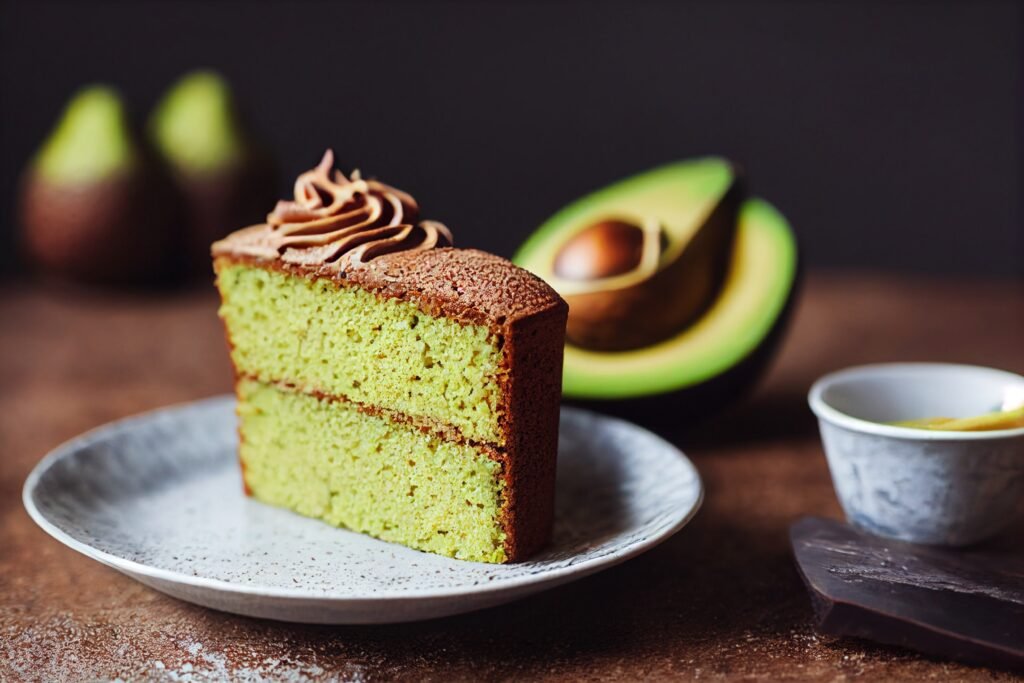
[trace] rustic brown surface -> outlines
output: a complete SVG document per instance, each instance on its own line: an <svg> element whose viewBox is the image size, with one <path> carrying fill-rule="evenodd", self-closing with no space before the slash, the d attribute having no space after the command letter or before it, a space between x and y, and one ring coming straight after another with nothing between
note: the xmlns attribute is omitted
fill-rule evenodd
<svg viewBox="0 0 1024 683"><path fill-rule="evenodd" d="M708 500L694 522L666 544L623 566L522 602L480 613L420 624L370 627L311 627L272 623L217 613L165 597L56 543L33 525L21 506L20 487L29 470L47 450L82 431L118 416L228 390L230 377L213 297L207 293L128 296L9 286L0 288L0 680L111 678L173 680L299 678L444 680L449 679L743 678L770 677L816 680L867 678L1010 680L1010 674L930 660L907 652L857 641L820 638L812 631L809 601L793 568L787 541L787 525L801 514L839 514L804 395L814 377L843 365L882 360L940 360L982 363L1024 373L1024 291L1019 284L955 283L832 275L810 278L782 354L752 398L698 430L667 435L687 450L705 478Z"/></svg>

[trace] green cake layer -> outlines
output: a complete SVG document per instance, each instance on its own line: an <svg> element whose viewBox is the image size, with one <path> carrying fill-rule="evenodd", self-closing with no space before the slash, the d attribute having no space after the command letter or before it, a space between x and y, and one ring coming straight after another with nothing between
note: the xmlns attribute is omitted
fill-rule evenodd
<svg viewBox="0 0 1024 683"><path fill-rule="evenodd" d="M384 406L407 415L456 427L468 439L503 446L504 438L498 422L500 389L496 381L503 355L485 326L465 325L450 319L423 315L415 304L394 299L382 299L358 287L339 285L324 279L312 280L243 264L218 265L218 284L222 297L221 314L229 330L233 361L238 372L268 382L286 379L305 391L343 397L367 406Z"/></svg>
<svg viewBox="0 0 1024 683"><path fill-rule="evenodd" d="M349 403L328 400L242 378L237 386L241 442L240 453L247 486L256 498L332 524L419 549L461 559L491 562L505 561L504 535L499 519L504 484L499 463L471 445L442 440L411 425L364 413Z"/></svg>

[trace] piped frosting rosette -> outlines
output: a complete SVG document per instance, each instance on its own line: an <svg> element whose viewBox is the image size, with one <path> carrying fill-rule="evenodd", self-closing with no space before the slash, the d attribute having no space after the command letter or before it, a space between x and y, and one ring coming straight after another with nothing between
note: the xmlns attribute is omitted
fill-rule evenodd
<svg viewBox="0 0 1024 683"><path fill-rule="evenodd" d="M421 251L453 244L452 234L447 227L435 221L418 221L419 208L415 200L408 194L378 181L362 179L357 170L348 178L334 167L333 151L327 150L318 166L300 175L294 183L294 200L280 200L265 223L240 230L213 245L213 254L231 253L266 260L280 260L294 265L317 266L339 274L386 254L402 251Z"/></svg>

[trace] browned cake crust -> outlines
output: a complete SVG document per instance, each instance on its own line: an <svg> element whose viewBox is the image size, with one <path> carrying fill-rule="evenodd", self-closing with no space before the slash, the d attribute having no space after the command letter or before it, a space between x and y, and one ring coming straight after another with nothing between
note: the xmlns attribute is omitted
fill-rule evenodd
<svg viewBox="0 0 1024 683"><path fill-rule="evenodd" d="M458 249L448 247L419 252L405 251L384 255L346 273L348 280L383 294L407 298L412 293L422 303L433 303L444 315L463 321L487 325L493 328L552 309L567 310L567 306L558 294L543 280L503 258L475 249Z"/></svg>
<svg viewBox="0 0 1024 683"><path fill-rule="evenodd" d="M425 314L449 317L462 323L487 326L503 352L503 364L497 380L502 388L500 420L504 444L479 444L484 451L502 464L506 498L501 521L506 534L505 551L509 562L520 561L540 549L550 539L552 525L564 335L568 306L550 286L532 274L495 255L472 249L443 248L386 254L341 273L312 264L295 264L221 252L215 259L216 270L235 261L311 279L328 279L340 286L359 286L380 296L414 302ZM461 440L461 436L447 431L446 437Z"/></svg>

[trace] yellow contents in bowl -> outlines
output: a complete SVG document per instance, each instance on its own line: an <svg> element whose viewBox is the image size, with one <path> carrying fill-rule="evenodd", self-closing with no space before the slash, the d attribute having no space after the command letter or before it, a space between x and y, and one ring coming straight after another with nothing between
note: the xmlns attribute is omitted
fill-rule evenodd
<svg viewBox="0 0 1024 683"><path fill-rule="evenodd" d="M1007 410L971 417L962 418L934 417L905 421L893 422L892 425L906 427L931 430L952 431L987 431L1019 428L1024 427L1024 406L1013 410Z"/></svg>

